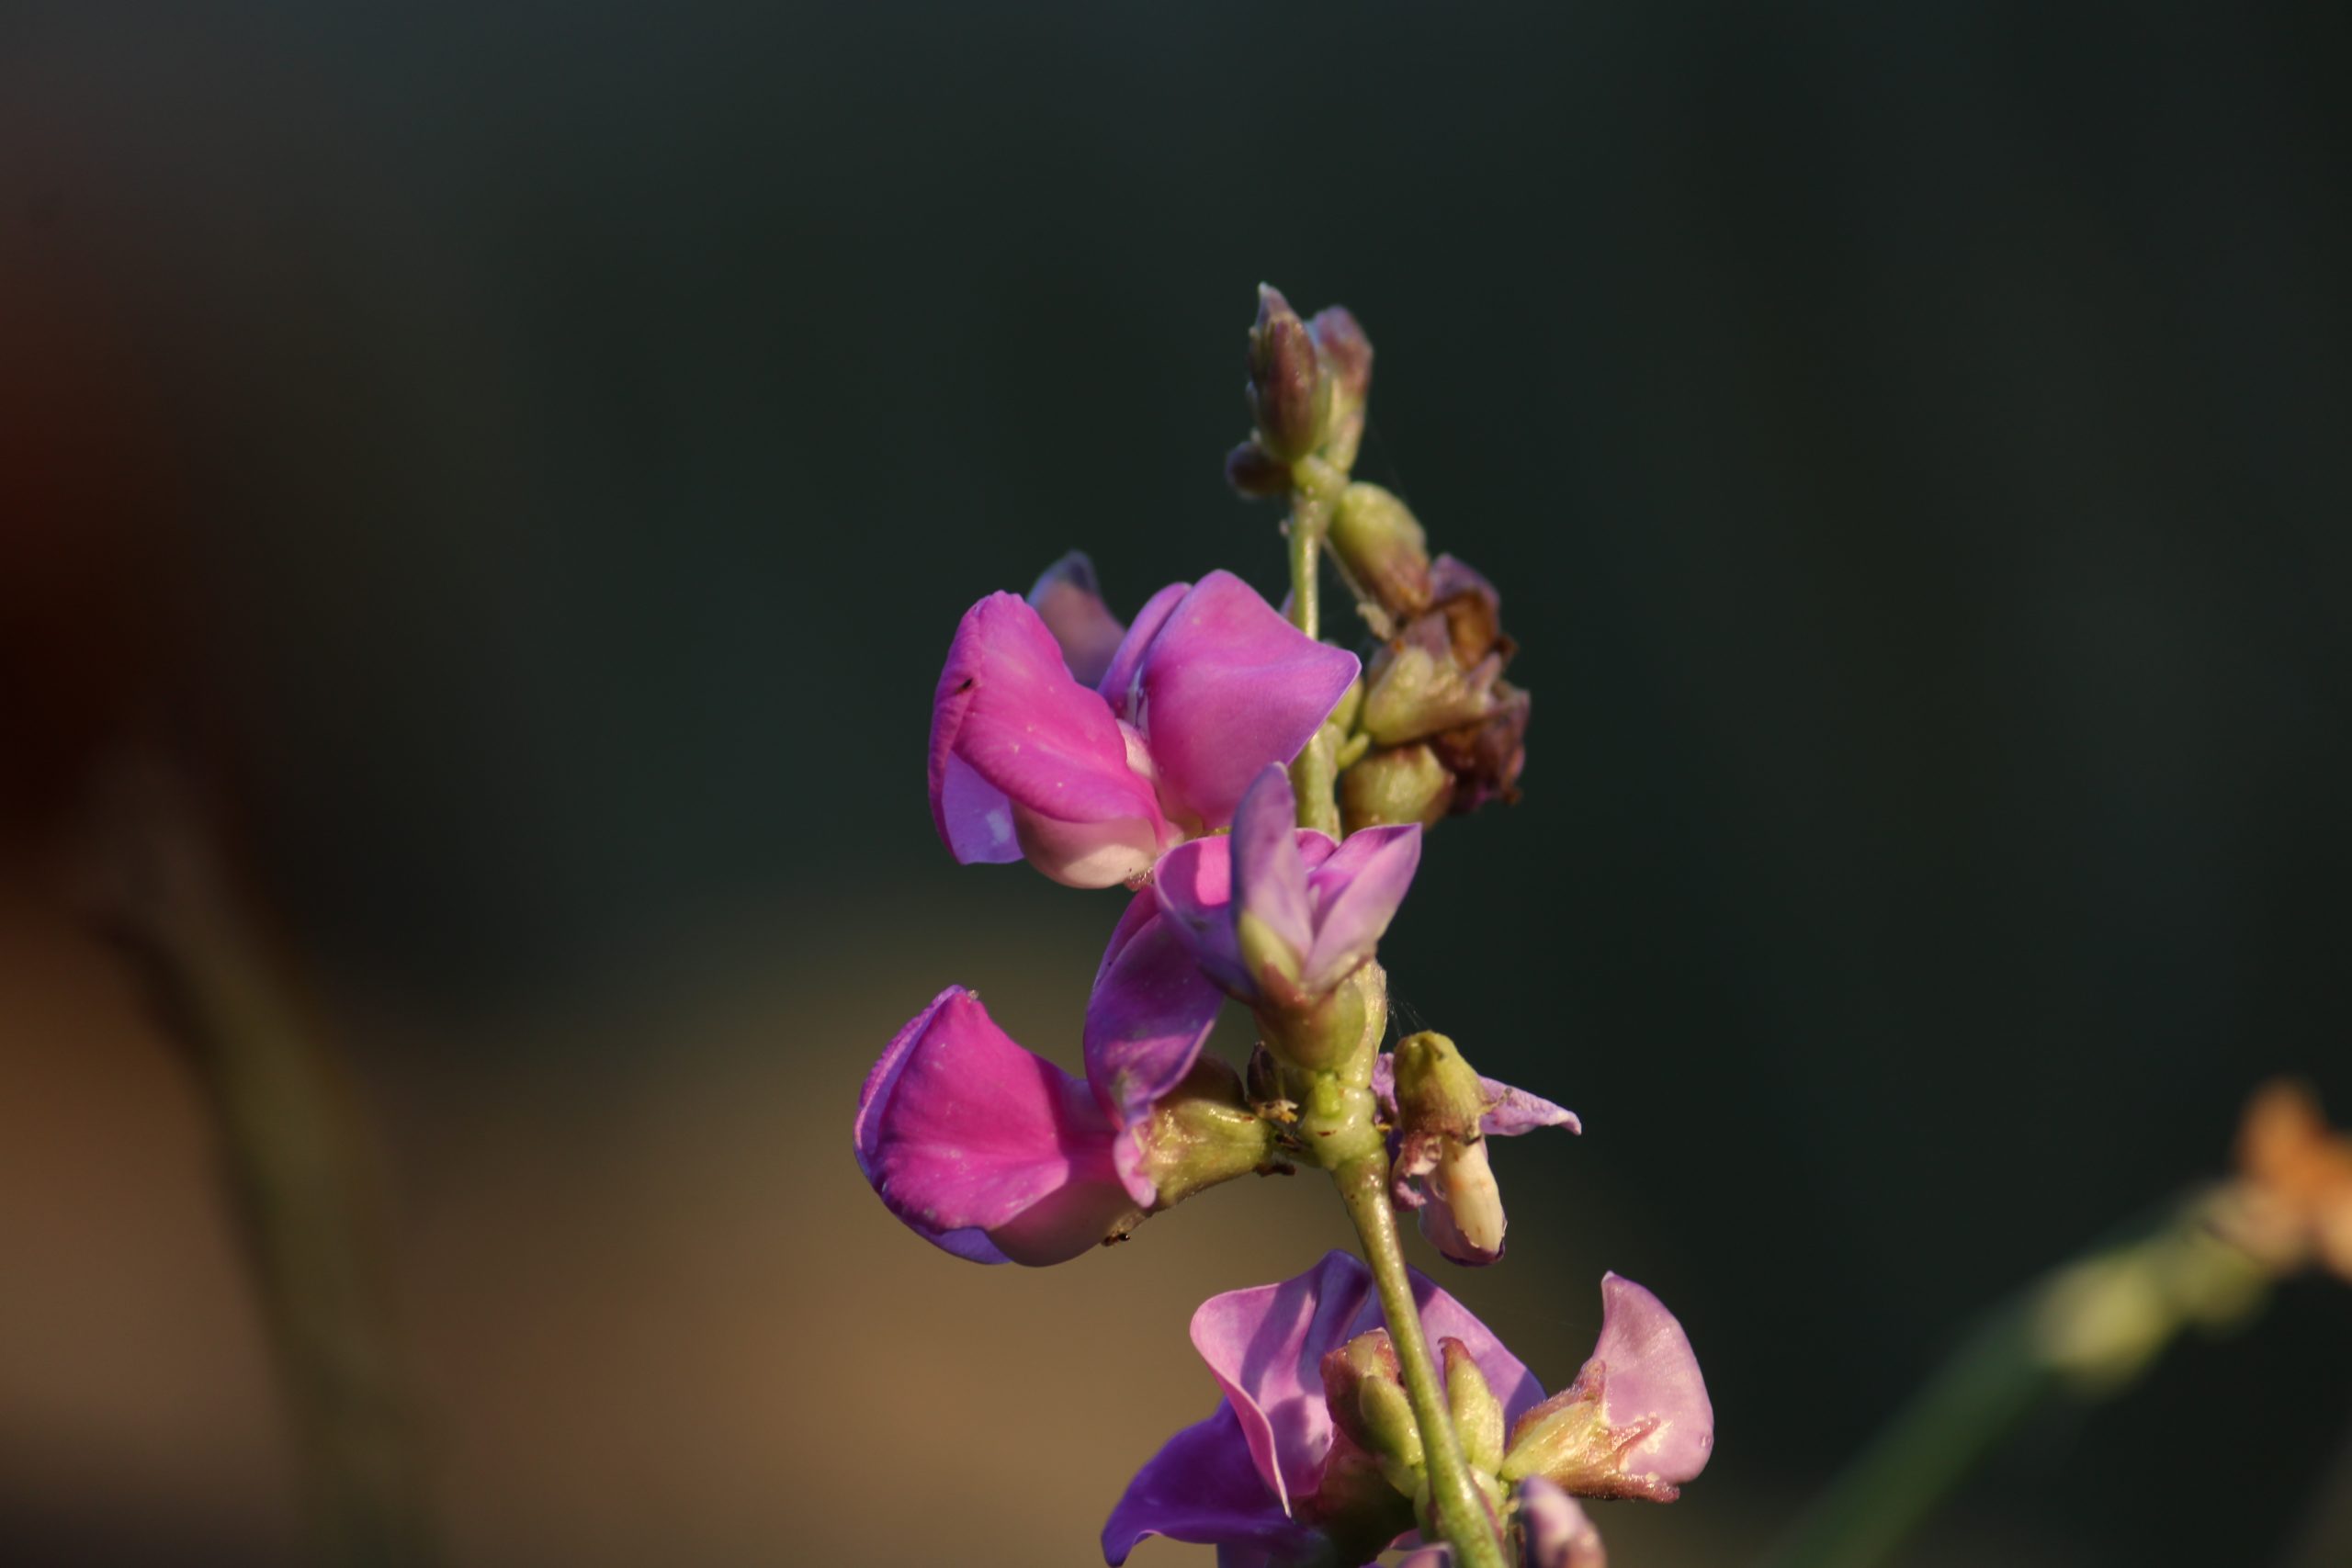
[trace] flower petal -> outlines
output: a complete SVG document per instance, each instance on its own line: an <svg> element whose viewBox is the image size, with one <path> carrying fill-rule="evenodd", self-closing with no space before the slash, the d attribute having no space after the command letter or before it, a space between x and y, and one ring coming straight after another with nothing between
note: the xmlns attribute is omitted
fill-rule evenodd
<svg viewBox="0 0 2352 1568"><path fill-rule="evenodd" d="M1385 1324L1371 1276L1362 1262L1345 1252L1332 1251L1312 1269L1284 1283L1225 1293L1204 1303L1192 1319L1193 1343L1227 1394L1261 1476L1285 1503L1313 1495L1333 1434L1319 1370L1323 1357L1360 1333ZM1425 1332L1432 1339L1461 1338L1506 1410L1509 1422L1542 1400L1542 1390L1527 1369L1476 1319L1427 1277L1414 1271L1411 1278Z"/></svg>
<svg viewBox="0 0 2352 1568"><path fill-rule="evenodd" d="M1100 682L1126 631L1102 600L1092 563L1085 552L1073 550L1049 566L1028 592L1027 600L1057 640L1071 675L1081 684L1091 687Z"/></svg>
<svg viewBox="0 0 2352 1568"><path fill-rule="evenodd" d="M1482 1076L1479 1080L1490 1103L1481 1121L1481 1133L1490 1136L1514 1136L1546 1126L1562 1126L1573 1133L1581 1133L1580 1120L1570 1111L1518 1088ZM1373 1067L1372 1089L1384 1107L1393 1111L1395 1105L1395 1068L1393 1053L1382 1053Z"/></svg>
<svg viewBox="0 0 2352 1568"><path fill-rule="evenodd" d="M1136 722L1136 681L1148 649L1173 611L1191 591L1193 584L1177 581L1163 588L1148 599L1114 651L1096 687L1120 719Z"/></svg>
<svg viewBox="0 0 2352 1568"><path fill-rule="evenodd" d="M1148 867L1170 830L1149 781L1131 764L1129 737L1101 698L1071 678L1058 646L1035 609L1011 594L998 592L976 604L960 624L935 694L930 760L930 786L935 825L953 852L984 857L1002 853L1004 826L989 815L994 802L953 769L959 762L1009 802L1011 826L1025 852L1048 874L1083 886L1109 886Z"/></svg>
<svg viewBox="0 0 2352 1568"><path fill-rule="evenodd" d="M1295 963L1303 966L1316 937L1306 868L1296 842L1295 797L1283 768L1270 763L1252 780L1238 804L1231 835L1232 894L1238 911L1250 913L1295 953Z"/></svg>
<svg viewBox="0 0 2352 1568"><path fill-rule="evenodd" d="M1672 1487L1699 1475L1711 1455L1713 1433L1712 1406L1696 1358L1678 1320L1649 1290L1611 1271L1602 1278L1603 1325L1592 1355L1579 1373L1579 1383L1589 1376L1600 1379L1602 1419L1613 1429L1654 1420L1657 1426L1622 1456L1629 1472L1642 1472Z"/></svg>
<svg viewBox="0 0 2352 1568"><path fill-rule="evenodd" d="M1106 1562L1117 1568L1141 1539L1153 1534L1189 1543L1258 1550L1261 1561L1300 1561L1312 1556L1318 1533L1293 1520L1259 1474L1232 1404L1223 1402L1212 1416L1179 1432L1134 1477L1103 1529L1102 1548Z"/></svg>
<svg viewBox="0 0 2352 1568"><path fill-rule="evenodd" d="M1171 611L1144 653L1135 679L1139 703L1129 717L1145 730L1164 799L1212 829L1227 824L1245 790L1267 762L1287 764L1305 747L1356 676L1360 665L1352 654L1306 637L1238 578L1219 570L1203 579Z"/></svg>
<svg viewBox="0 0 2352 1568"><path fill-rule="evenodd" d="M1227 836L1191 840L1163 854L1152 873L1153 893L1171 929L1204 971L1227 990L1247 1000L1254 989L1241 961L1231 919L1231 844Z"/></svg>
<svg viewBox="0 0 2352 1568"><path fill-rule="evenodd" d="M1134 1206L1112 1167L1110 1123L1080 1081L1009 1039L969 990L950 987L898 1034L865 1080L854 1132L859 1166L888 1207L925 1238L973 1261L1051 1262L1076 1256L1099 1241L1112 1223Z"/></svg>
<svg viewBox="0 0 2352 1568"><path fill-rule="evenodd" d="M1521 1483L1518 1494L1525 1541L1527 1568L1606 1568L1606 1554L1600 1534L1577 1502L1548 1480L1534 1475Z"/></svg>
<svg viewBox="0 0 2352 1568"><path fill-rule="evenodd" d="M1200 970L1173 920L1162 914L1155 894L1147 888L1131 901L1105 952L1088 1003L1083 1031L1087 1077L1098 1101L1123 1131L1148 1120L1156 1101L1177 1087L1196 1061L1224 1000L1222 991ZM1118 1162L1129 1194L1147 1207L1158 1200L1153 1185L1128 1157ZM1123 1156L1134 1149L1132 1143L1121 1145Z"/></svg>
<svg viewBox="0 0 2352 1568"><path fill-rule="evenodd" d="M1316 929L1301 984L1309 994L1328 991L1371 959L1411 883L1420 856L1421 829L1418 824L1366 828L1349 836L1312 876Z"/></svg>

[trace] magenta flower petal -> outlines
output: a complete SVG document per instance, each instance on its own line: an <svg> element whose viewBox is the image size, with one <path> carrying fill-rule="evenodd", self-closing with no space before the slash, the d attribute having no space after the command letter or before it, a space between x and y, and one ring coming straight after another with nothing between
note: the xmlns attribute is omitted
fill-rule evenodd
<svg viewBox="0 0 2352 1568"><path fill-rule="evenodd" d="M1134 678L1139 702L1130 716L1145 731L1164 799L1210 829L1227 825L1244 792L1265 763L1287 763L1301 751L1354 680L1360 665L1352 654L1306 637L1238 578L1219 570L1203 579L1168 615L1146 649Z"/></svg>
<svg viewBox="0 0 2352 1568"><path fill-rule="evenodd" d="M1334 1250L1312 1269L1286 1282L1222 1294L1204 1303L1192 1321L1193 1342L1227 1393L1257 1472L1285 1506L1313 1495L1333 1435L1320 1371L1323 1357L1358 1334L1385 1324L1370 1274L1360 1260ZM1534 1378L1484 1325L1418 1271L1412 1279L1426 1334L1432 1339L1461 1338L1513 1421L1543 1397Z"/></svg>
<svg viewBox="0 0 2352 1568"><path fill-rule="evenodd" d="M1045 1263L1077 1256L1100 1240L1115 1220L1136 1206L1116 1175L1112 1156L1113 1126L1083 1083L1010 1040L968 989L950 987L898 1034L866 1078L854 1129L859 1168L891 1211L925 1238L973 1261Z"/></svg>
<svg viewBox="0 0 2352 1568"><path fill-rule="evenodd" d="M1225 998L1218 987L1204 975L1153 894L1148 889L1133 898L1106 948L1087 1007L1084 1029L1085 1071L1098 1100L1123 1132L1138 1128L1150 1116L1154 1102L1175 1089L1194 1065ZM1149 1207L1157 1197L1152 1181L1139 1168L1140 1145L1123 1136L1115 1151L1120 1175L1136 1203Z"/></svg>
<svg viewBox="0 0 2352 1568"><path fill-rule="evenodd" d="M1318 1540L1317 1531L1292 1519L1255 1469L1232 1404L1223 1402L1212 1416L1178 1433L1133 1479L1104 1527L1102 1544L1106 1562L1117 1568L1144 1536L1159 1535L1178 1541L1220 1546L1219 1563L1310 1560Z"/></svg>
<svg viewBox="0 0 2352 1568"><path fill-rule="evenodd" d="M1007 796L952 753L942 759L934 758L933 813L938 829L958 863L1009 863L1024 858L1014 827L1011 803Z"/></svg>
<svg viewBox="0 0 2352 1568"><path fill-rule="evenodd" d="M1047 568L1029 592L1027 601L1057 640L1071 675L1081 684L1094 687L1102 679L1126 631L1109 609L1100 592L1092 562L1083 552L1072 550Z"/></svg>
<svg viewBox="0 0 2352 1568"><path fill-rule="evenodd" d="M953 852L984 859L1000 854L1008 832L1046 874L1077 886L1110 886L1146 871L1173 833L1156 798L1137 738L1119 724L1101 697L1072 679L1058 645L1035 609L1012 594L997 593L978 602L960 624L935 695L929 780L935 825ZM990 816L994 802L975 784L983 784L1006 798L1006 820ZM956 763L969 769L975 779L961 777Z"/></svg>
<svg viewBox="0 0 2352 1568"><path fill-rule="evenodd" d="M1600 1384L1601 1417L1612 1430L1654 1422L1647 1435L1623 1453L1624 1469L1675 1487L1699 1475L1711 1456L1713 1434L1713 1409L1695 1355L1677 1319L1650 1291L1611 1271L1602 1279L1603 1325L1593 1352L1577 1376L1578 1384Z"/></svg>
<svg viewBox="0 0 2352 1568"><path fill-rule="evenodd" d="M1260 771L1240 799L1230 837L1232 896L1238 910L1250 913L1295 954L1302 965L1316 937L1307 883L1307 869L1298 848L1295 795L1283 768L1271 763Z"/></svg>
<svg viewBox="0 0 2352 1568"><path fill-rule="evenodd" d="M1481 1120L1481 1132L1487 1136L1515 1136L1544 1127L1558 1126L1581 1134L1580 1121L1573 1111L1513 1086L1481 1076L1479 1081L1487 1095L1488 1106ZM1384 1106L1395 1109L1395 1068L1393 1054L1383 1053L1374 1066L1372 1089Z"/></svg>
<svg viewBox="0 0 2352 1568"><path fill-rule="evenodd" d="M1117 646L1096 686L1118 717L1136 723L1136 679L1148 649L1172 613L1193 589L1190 583L1179 582L1163 587L1148 600Z"/></svg>
<svg viewBox="0 0 2352 1568"><path fill-rule="evenodd" d="M1557 1126L1580 1134L1581 1122L1574 1111L1524 1090L1482 1077L1480 1082L1490 1097L1490 1105L1482 1119L1482 1131L1488 1136L1514 1136L1541 1128Z"/></svg>
<svg viewBox="0 0 2352 1568"><path fill-rule="evenodd" d="M1313 875L1314 932L1306 955L1301 987L1312 994L1329 990L1371 958L1410 886L1420 854L1421 830L1419 824L1363 829L1350 836Z"/></svg>
<svg viewBox="0 0 2352 1568"><path fill-rule="evenodd" d="M1153 892L1159 908L1205 974L1228 991L1246 998L1253 988L1240 959L1230 916L1230 842L1227 837L1195 839L1169 851L1153 869Z"/></svg>
<svg viewBox="0 0 2352 1568"><path fill-rule="evenodd" d="M1606 1554L1600 1534L1578 1502L1543 1476L1532 1476L1521 1483L1518 1494L1525 1541L1527 1568L1606 1568Z"/></svg>

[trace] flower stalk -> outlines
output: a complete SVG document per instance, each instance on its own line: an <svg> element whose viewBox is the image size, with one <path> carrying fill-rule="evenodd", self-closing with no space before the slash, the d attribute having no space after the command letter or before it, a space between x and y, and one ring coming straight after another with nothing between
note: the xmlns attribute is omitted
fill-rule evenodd
<svg viewBox="0 0 2352 1568"><path fill-rule="evenodd" d="M1474 1479L1452 1419L1445 1383L1436 1369L1423 1329L1402 1251L1400 1235L1388 1194L1388 1160L1383 1149L1352 1159L1333 1174L1375 1282L1421 1442L1434 1526L1454 1551L1462 1568L1506 1568L1506 1561L1488 1505Z"/></svg>

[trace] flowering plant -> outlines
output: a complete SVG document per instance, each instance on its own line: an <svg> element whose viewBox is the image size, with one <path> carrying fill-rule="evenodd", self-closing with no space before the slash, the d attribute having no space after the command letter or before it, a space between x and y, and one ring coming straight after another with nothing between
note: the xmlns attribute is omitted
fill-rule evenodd
<svg viewBox="0 0 2352 1568"><path fill-rule="evenodd" d="M858 1164L890 1212L938 1247L972 1261L1053 1265L1114 1240L1193 1193L1250 1173L1311 1167L1329 1173L1360 1235L1364 1260L1335 1252L1296 1280L1212 1298L1194 1315L1192 1337L1225 1397L1138 1472L1102 1534L1111 1565L1149 1534L1215 1546L1227 1568L1353 1568L1404 1544L1420 1566L1596 1568L1602 1547L1577 1498L1673 1499L1710 1456L1713 1416L1695 1359L1674 1316L1640 1285L1606 1275L1600 1337L1571 1384L1553 1396L1472 1314L1403 1262L1400 1210L1454 1264L1492 1265L1504 1253L1505 1214L1488 1140L1579 1122L1561 1105L1479 1075L1452 1039L1426 1030L1389 1043L1388 987L1376 949L1408 895L1430 830L1447 817L1516 799L1532 701L1502 677L1514 651L1492 583L1451 556L1430 557L1422 526L1393 494L1350 478L1364 425L1373 347L1342 308L1306 320L1264 288L1246 360L1252 432L1227 458L1227 479L1245 496L1286 497L1291 593L1281 610L1223 570L1161 589L1123 625L1081 554L1050 566L1026 595L989 593L962 617L934 696L927 778L934 829L959 863L1026 863L1068 886L1129 888L1080 1017L1081 1079L1012 1041L962 986L944 989L893 1039L865 1080L854 1128ZM1363 659L1321 637L1318 568L1328 553L1373 638ZM1244 1069L1204 1051L1228 998L1253 1015L1259 1043Z"/></svg>

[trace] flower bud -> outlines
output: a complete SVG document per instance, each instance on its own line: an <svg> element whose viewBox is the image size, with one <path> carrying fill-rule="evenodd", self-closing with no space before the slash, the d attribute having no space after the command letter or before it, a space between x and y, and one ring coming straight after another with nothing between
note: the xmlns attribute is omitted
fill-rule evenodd
<svg viewBox="0 0 2352 1568"><path fill-rule="evenodd" d="M1332 306L1317 313L1308 323L1321 357L1324 372L1332 388L1329 423L1323 444L1323 457L1343 474L1353 468L1363 435L1372 366L1372 345L1354 318L1344 307Z"/></svg>
<svg viewBox="0 0 2352 1568"><path fill-rule="evenodd" d="M1420 1209L1419 1222L1425 1236L1452 1260L1473 1265L1489 1264L1501 1257L1506 1225L1504 1208L1487 1156L1482 1123L1491 1100L1484 1083L1447 1037L1424 1031L1399 1043L1395 1054L1395 1092L1398 1116L1399 1152L1396 1168L1401 1180L1427 1175L1430 1201Z"/></svg>
<svg viewBox="0 0 2352 1568"><path fill-rule="evenodd" d="M1291 465L1270 453L1254 436L1236 446L1227 456L1225 472L1228 485L1241 496L1256 499L1275 498L1286 494L1292 487Z"/></svg>
<svg viewBox="0 0 2352 1568"><path fill-rule="evenodd" d="M1411 823L1431 825L1445 815L1454 790L1454 776L1430 744L1418 742L1405 746L1373 750L1341 773L1339 789L1343 826L1349 834L1369 827Z"/></svg>
<svg viewBox="0 0 2352 1568"><path fill-rule="evenodd" d="M1504 1407L1492 1391L1467 1346L1458 1338L1446 1337L1441 1346L1450 1411L1468 1462L1474 1470L1490 1472L1498 1470L1502 1461L1506 1424Z"/></svg>
<svg viewBox="0 0 2352 1568"><path fill-rule="evenodd" d="M1395 1092L1400 1129L1407 1135L1441 1134L1461 1140L1477 1139L1489 1098L1484 1084L1449 1037L1425 1030L1401 1040L1395 1050Z"/></svg>
<svg viewBox="0 0 2352 1568"><path fill-rule="evenodd" d="M1328 538L1334 558L1360 598L1370 599L1400 621L1422 614L1432 603L1430 559L1425 531L1400 500L1382 487L1359 481L1347 487L1335 509Z"/></svg>
<svg viewBox="0 0 2352 1568"><path fill-rule="evenodd" d="M1334 1425L1357 1447L1378 1461L1383 1473L1398 1491L1410 1496L1424 1461L1422 1444L1409 1400L1400 1380L1399 1364L1386 1329L1375 1328L1359 1335L1322 1359L1320 1369L1328 1404Z"/></svg>
<svg viewBox="0 0 2352 1568"><path fill-rule="evenodd" d="M1249 339L1247 393L1260 438L1267 452L1287 464L1309 455L1319 446L1329 412L1332 389L1322 372L1315 343L1307 328L1278 289L1261 285L1259 314Z"/></svg>

